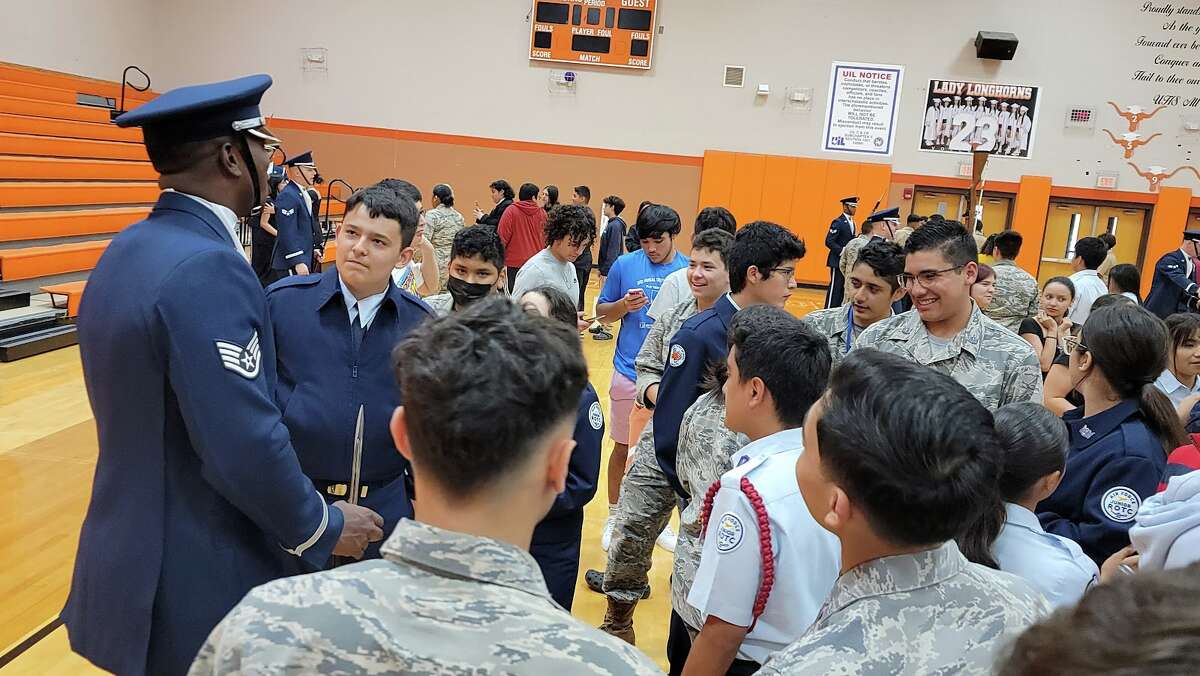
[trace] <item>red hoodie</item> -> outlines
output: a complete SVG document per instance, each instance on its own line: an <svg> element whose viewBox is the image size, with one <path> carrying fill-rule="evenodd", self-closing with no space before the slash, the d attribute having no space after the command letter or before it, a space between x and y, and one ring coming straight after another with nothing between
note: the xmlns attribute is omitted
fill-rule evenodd
<svg viewBox="0 0 1200 676"><path fill-rule="evenodd" d="M532 200L515 201L504 212L499 221L497 232L505 248L505 266L519 268L530 258L546 246L544 229L547 213Z"/></svg>

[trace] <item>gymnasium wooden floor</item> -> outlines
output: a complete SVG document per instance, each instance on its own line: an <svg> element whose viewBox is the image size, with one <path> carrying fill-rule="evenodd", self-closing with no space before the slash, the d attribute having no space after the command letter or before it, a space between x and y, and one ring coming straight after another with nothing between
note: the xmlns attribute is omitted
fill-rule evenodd
<svg viewBox="0 0 1200 676"><path fill-rule="evenodd" d="M0 476L8 476L9 488L0 493L0 594L0 655L10 655L22 644L31 644L14 659L0 665L2 676L28 674L41 676L103 673L69 651L65 628L53 626L67 595L79 531L89 497L97 453L96 434L82 378L78 348L72 347L11 363L0 363ZM672 555L656 547L651 574L652 597L639 605L635 625L640 647L666 668L665 645L670 606L669 577ZM607 513L604 468L599 491L587 508L579 580L573 613L592 626L601 623L605 607L603 597L588 591L582 580L583 570L604 567L606 558L598 543ZM583 341L594 385L608 411L607 394L614 341L598 342L588 338ZM802 315L821 305L823 292L798 289L787 306L793 314ZM588 291L589 299L597 292L594 279Z"/></svg>

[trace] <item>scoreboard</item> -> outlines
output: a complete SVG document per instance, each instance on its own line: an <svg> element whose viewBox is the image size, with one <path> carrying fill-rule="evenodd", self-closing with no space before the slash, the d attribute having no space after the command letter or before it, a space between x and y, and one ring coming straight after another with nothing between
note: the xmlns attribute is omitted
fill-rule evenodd
<svg viewBox="0 0 1200 676"><path fill-rule="evenodd" d="M534 60L643 69L649 69L651 65L655 20L656 0L571 0L563 1L533 0L530 59Z"/></svg>

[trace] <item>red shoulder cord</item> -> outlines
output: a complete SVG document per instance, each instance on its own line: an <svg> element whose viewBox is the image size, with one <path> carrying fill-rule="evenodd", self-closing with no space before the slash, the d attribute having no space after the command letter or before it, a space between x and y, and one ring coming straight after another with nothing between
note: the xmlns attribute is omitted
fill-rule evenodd
<svg viewBox="0 0 1200 676"><path fill-rule="evenodd" d="M760 494L747 477L741 477L740 489L750 502L755 513L759 535L759 544L762 567L762 577L752 610L752 623L747 631L753 631L758 619L764 611L775 581L775 573L773 557L773 548L768 514ZM715 497L720 488L721 483L719 479L710 486L705 496L701 511L701 539L706 534Z"/></svg>

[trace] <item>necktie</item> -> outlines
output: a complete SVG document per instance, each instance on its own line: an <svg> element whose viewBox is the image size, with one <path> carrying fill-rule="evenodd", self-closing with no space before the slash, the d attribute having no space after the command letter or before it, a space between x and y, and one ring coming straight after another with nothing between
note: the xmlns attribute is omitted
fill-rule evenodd
<svg viewBox="0 0 1200 676"><path fill-rule="evenodd" d="M364 330L361 324L361 308L356 305L355 308L356 312L354 317L351 321L351 335L353 344L356 349L360 348L364 334Z"/></svg>

